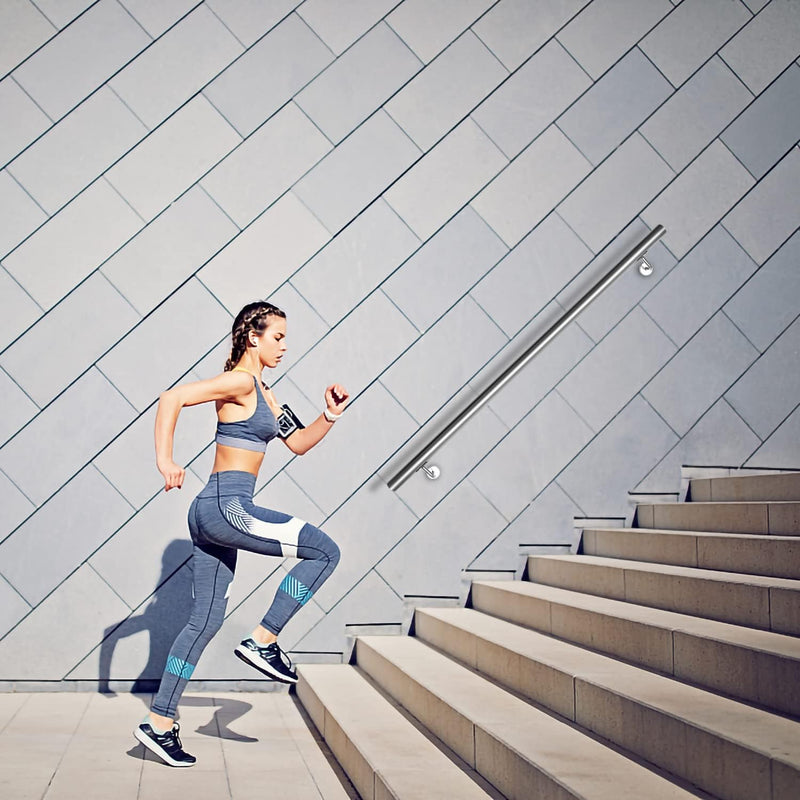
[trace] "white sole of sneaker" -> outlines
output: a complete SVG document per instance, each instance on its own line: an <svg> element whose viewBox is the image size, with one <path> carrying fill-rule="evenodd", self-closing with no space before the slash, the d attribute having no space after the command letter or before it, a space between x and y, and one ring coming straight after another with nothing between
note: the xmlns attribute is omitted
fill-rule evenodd
<svg viewBox="0 0 800 800"><path fill-rule="evenodd" d="M170 766L177 767L189 767L194 766L196 762L189 763L183 762L179 762L171 758L167 753L163 751L145 734L137 727L134 731L135 738L149 750Z"/></svg>
<svg viewBox="0 0 800 800"><path fill-rule="evenodd" d="M289 684L297 684L298 678L290 678L283 675L272 668L268 663L258 659L258 661L254 660L257 656L253 655L252 651L240 645L234 649L234 654L243 661L256 669L269 678L276 681Z"/></svg>

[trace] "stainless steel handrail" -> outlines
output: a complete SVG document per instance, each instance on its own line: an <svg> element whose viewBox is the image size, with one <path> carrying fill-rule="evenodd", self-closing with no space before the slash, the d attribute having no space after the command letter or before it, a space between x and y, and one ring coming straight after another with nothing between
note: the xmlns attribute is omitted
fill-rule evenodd
<svg viewBox="0 0 800 800"><path fill-rule="evenodd" d="M658 225L589 291L507 368L503 372L486 391L479 396L424 447L420 453L386 482L390 489L396 490L417 470L425 465L426 460L438 449L485 404L498 392L567 325L633 263L642 258L649 248L667 232L662 225ZM643 269L642 274L650 274Z"/></svg>

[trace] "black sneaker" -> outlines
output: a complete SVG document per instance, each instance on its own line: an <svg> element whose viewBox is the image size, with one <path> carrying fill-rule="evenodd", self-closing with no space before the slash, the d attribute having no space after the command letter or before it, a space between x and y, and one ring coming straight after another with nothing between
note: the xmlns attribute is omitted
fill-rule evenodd
<svg viewBox="0 0 800 800"><path fill-rule="evenodd" d="M171 731L161 734L156 733L148 723L141 723L134 732L134 737L147 748L158 756L167 764L174 767L190 767L196 763L196 758L183 750L179 737L179 726L176 722Z"/></svg>
<svg viewBox="0 0 800 800"><path fill-rule="evenodd" d="M249 664L270 678L285 683L295 684L298 680L297 674L292 667L292 663L288 656L282 651L276 641L266 646L261 646L248 636L235 648L234 653L237 657Z"/></svg>

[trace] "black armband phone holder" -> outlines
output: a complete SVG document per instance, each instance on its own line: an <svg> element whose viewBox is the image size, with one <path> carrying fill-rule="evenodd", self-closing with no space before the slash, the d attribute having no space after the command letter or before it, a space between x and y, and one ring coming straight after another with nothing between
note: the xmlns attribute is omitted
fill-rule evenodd
<svg viewBox="0 0 800 800"><path fill-rule="evenodd" d="M305 427L287 404L282 404L283 413L277 418L278 432L278 437L284 439L296 431Z"/></svg>

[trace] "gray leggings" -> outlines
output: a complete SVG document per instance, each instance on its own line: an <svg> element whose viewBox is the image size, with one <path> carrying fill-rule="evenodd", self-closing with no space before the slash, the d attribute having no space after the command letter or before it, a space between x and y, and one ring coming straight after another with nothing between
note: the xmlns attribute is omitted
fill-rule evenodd
<svg viewBox="0 0 800 800"><path fill-rule="evenodd" d="M267 629L277 635L297 610L304 605L333 571L339 560L339 548L323 531L297 518L253 504L255 476L247 472L227 471L212 474L208 483L193 502L189 510L189 527L194 546L192 559L194 602L189 621L176 639L170 651L158 693L150 709L159 715L174 718L179 700L204 648L222 625L230 586L234 574L238 549L274 556L288 556L304 559L293 567L280 584L273 602L260 623Z"/></svg>

